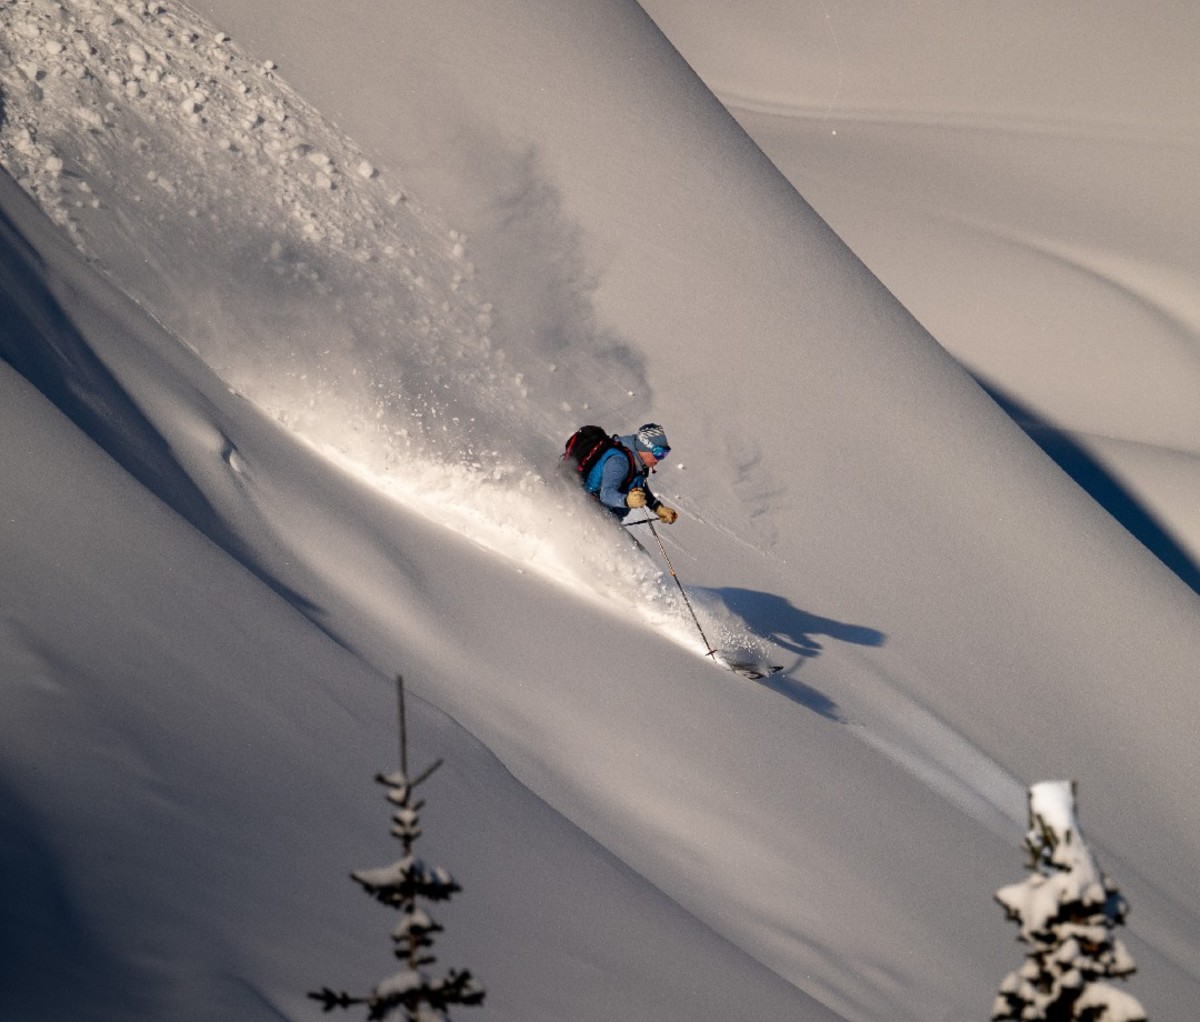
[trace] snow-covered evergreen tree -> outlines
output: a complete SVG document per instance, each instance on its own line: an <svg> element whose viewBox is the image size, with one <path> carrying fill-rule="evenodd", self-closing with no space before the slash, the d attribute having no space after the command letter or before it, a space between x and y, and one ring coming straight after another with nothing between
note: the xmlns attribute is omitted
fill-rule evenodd
<svg viewBox="0 0 1200 1022"><path fill-rule="evenodd" d="M441 765L440 759L411 781L407 772L407 740L403 680L398 678L401 771L388 775L378 775L376 780L388 787L387 798L395 807L391 832L403 845L403 856L389 866L352 872L351 877L380 902L401 912L401 922L392 933L395 956L403 963L401 970L379 983L368 996L355 996L325 988L308 996L321 1002L325 1010L359 1004L368 1006L368 1019L390 1022L433 1022L447 1019L450 1007L480 1005L486 993L467 970L451 970L443 976L432 976L427 968L437 961L430 952L434 935L442 929L421 906L420 901L446 901L462 889L443 868L428 866L414 855L413 846L421 833L419 814L425 802L413 799L413 791Z"/></svg>
<svg viewBox="0 0 1200 1022"><path fill-rule="evenodd" d="M1031 947L1024 965L1004 978L993 1009L992 1019L1025 1022L1145 1022L1146 1012L1135 998L1106 980L1127 977L1135 971L1133 960L1113 930L1122 923L1129 908L1114 884L1101 872L1082 837L1076 819L1074 782L1057 781L1034 784L1029 793L1030 830L1026 838L1032 872L1026 880L1000 889L994 896L1020 928L1019 939Z"/></svg>

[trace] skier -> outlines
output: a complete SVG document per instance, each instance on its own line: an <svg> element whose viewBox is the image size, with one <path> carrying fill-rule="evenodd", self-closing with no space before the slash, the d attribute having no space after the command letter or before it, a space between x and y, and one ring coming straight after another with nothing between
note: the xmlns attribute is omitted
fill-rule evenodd
<svg viewBox="0 0 1200 1022"><path fill-rule="evenodd" d="M655 514L663 524L673 524L678 518L677 511L661 502L648 487L647 478L671 450L663 427L656 423L645 423L634 433L622 436L611 435L603 427L596 425L580 426L566 441L561 461L567 473L574 478L603 506L619 519L624 519L632 509L644 509ZM781 666L760 664L752 660L733 657L712 646L707 637L681 581L673 568L662 540L654 526L654 518L643 520L654 538L703 642L707 656L731 670L750 679L762 679L783 670ZM635 539L631 539L642 551L646 549Z"/></svg>
<svg viewBox="0 0 1200 1022"><path fill-rule="evenodd" d="M659 462L666 458L671 449L662 426L656 423L646 423L633 434L612 437L603 443L604 450L594 460L587 458L581 465L581 480L585 489L618 518L624 519L632 509L645 508L655 513L660 521L670 525L677 520L678 512L660 501L648 486L648 476Z"/></svg>

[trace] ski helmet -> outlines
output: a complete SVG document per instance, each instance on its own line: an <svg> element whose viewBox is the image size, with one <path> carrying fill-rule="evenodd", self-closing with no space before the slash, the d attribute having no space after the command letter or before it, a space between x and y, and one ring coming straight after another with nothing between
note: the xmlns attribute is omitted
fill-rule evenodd
<svg viewBox="0 0 1200 1022"><path fill-rule="evenodd" d="M634 437L636 447L640 450L652 453L660 460L670 451L670 446L663 427L656 423L646 423L640 427Z"/></svg>

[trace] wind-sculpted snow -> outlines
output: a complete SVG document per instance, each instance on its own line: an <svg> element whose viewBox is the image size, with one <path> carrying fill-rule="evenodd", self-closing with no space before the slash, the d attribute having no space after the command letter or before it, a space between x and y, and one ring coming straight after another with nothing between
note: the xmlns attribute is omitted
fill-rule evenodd
<svg viewBox="0 0 1200 1022"><path fill-rule="evenodd" d="M1164 66L1150 96L1133 101L1127 89L1112 88L1132 109L1097 113L1094 96L1073 93L1074 72L1052 76L1066 109L1021 108L1006 102L990 113L958 107L955 89L921 107L893 84L864 106L771 101L734 89L720 92L741 123L803 194L910 310L990 390L1036 414L1035 441L1085 449L1092 468L1086 478L1064 465L1107 510L1128 526L1131 503L1149 528L1130 530L1194 589L1200 552L1200 530L1194 510L1200 498L1196 437L1200 424L1194 395L1200 383L1200 321L1193 282L1200 271L1190 209L1197 142L1194 121L1176 106L1183 91L1168 84L1193 60ZM1193 47L1197 32L1176 25L1181 46ZM1097 33L1091 45L1119 46L1115 39ZM1019 89L1015 73L998 65L987 70L1003 74ZM1053 20L1059 13L1042 8L1038 16ZM974 78L959 87L965 92L979 87ZM1173 31L1164 19L1152 31ZM996 100L1008 90L994 85ZM1029 23L1020 32L1038 34Z"/></svg>

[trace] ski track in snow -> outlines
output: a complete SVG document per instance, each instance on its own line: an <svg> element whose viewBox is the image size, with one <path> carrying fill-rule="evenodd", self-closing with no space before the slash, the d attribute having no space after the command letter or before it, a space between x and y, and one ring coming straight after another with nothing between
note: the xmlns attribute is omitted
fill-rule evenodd
<svg viewBox="0 0 1200 1022"><path fill-rule="evenodd" d="M632 605L646 624L704 654L685 607L654 562L569 493L545 463L545 437L613 385L612 370L586 351L567 352L564 367L510 357L491 336L498 312L480 293L465 233L445 226L289 88L273 60L252 60L231 38L180 5L17 0L0 11L0 87L3 97L0 162L87 257L243 394L317 449L405 505L544 576L627 613ZM766 660L767 650L718 603L701 608L710 639L742 658Z"/></svg>

